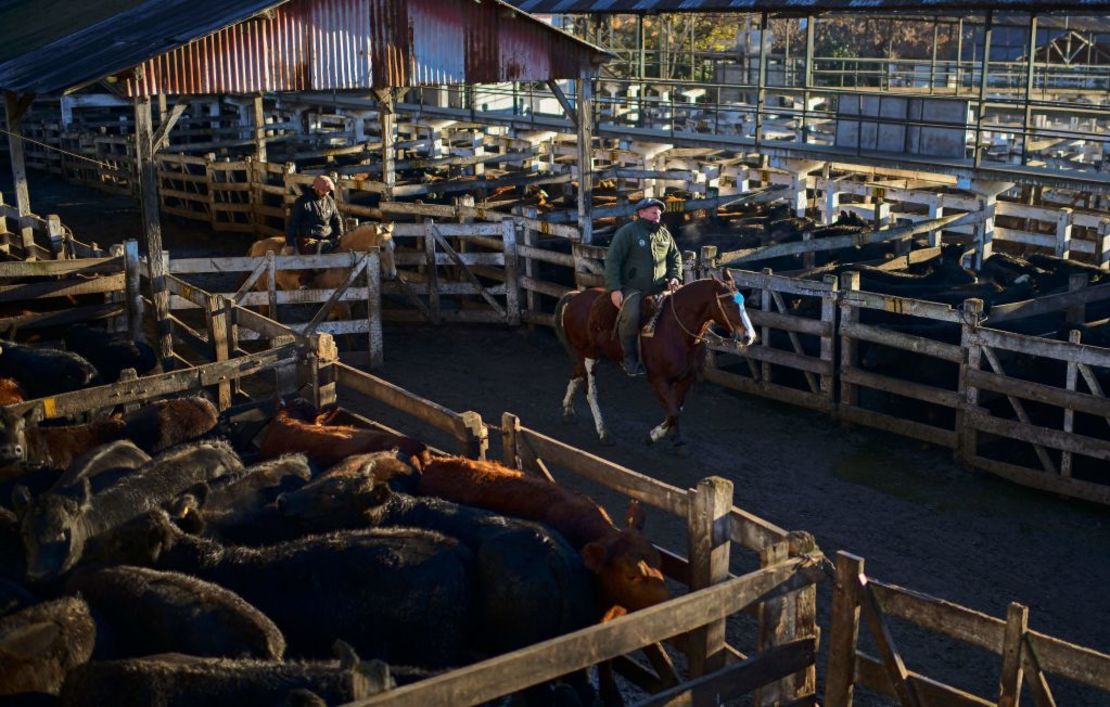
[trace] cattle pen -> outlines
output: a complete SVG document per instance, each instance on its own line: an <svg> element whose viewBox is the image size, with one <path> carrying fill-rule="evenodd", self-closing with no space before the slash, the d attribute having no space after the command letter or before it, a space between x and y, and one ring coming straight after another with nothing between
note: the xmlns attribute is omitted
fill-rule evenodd
<svg viewBox="0 0 1110 707"><path fill-rule="evenodd" d="M530 429L515 415L506 412L498 422L486 423L476 412L456 412L339 361L330 334L301 334L219 296L177 283L178 292L207 303L205 332L175 337L191 367L146 378L141 386L129 381L22 403L16 409L37 419L60 419L125 405L136 405L191 391L207 390L227 416L266 407L282 395L301 394L320 406L339 403L358 425L390 429L360 413L360 401L371 400L403 419L435 428L461 455L484 459L499 445L503 464L541 477L584 480L675 517L688 529L685 553L660 546L666 576L689 590L664 604L387 692L356 704L478 704L568 672L613 659L616 671L641 692L643 705L699 704L706 699L727 701L754 692L756 704L815 704L818 699L816 676L819 637L827 638L824 703L846 706L857 688L889 696L904 705L945 704L992 706L997 696L980 696L947 683L943 675L924 675L908 668L887 624L892 619L907 621L933 633L983 648L1000 656L1000 700L1028 686L1038 705L1054 704L1049 674L1110 693L1110 656L1028 629L1029 608L1014 603L1005 618L998 618L866 576L863 558L840 552L834 570L806 532L788 532L732 504L732 482L710 477L688 490L669 485ZM834 586L829 630L818 630L816 584L828 581ZM252 353L246 337L235 337L248 331L266 344ZM877 653L859 650L861 627ZM689 637L680 650L667 640L683 634ZM727 619L739 612L755 617L745 623Z"/></svg>

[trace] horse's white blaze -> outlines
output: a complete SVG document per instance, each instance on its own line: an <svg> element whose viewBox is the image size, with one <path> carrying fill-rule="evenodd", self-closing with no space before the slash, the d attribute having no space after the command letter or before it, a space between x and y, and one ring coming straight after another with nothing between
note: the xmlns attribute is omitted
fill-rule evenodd
<svg viewBox="0 0 1110 707"><path fill-rule="evenodd" d="M563 400L563 409L564 413L570 415L573 411L573 406L574 398L580 388L585 381L581 378L572 378L568 384L565 396Z"/></svg>
<svg viewBox="0 0 1110 707"><path fill-rule="evenodd" d="M756 331L744 306L740 304L739 308L741 319L745 329L743 343L746 347L754 343L756 338Z"/></svg>
<svg viewBox="0 0 1110 707"><path fill-rule="evenodd" d="M604 422L598 401L596 378L594 371L598 361L597 359L585 358L585 366L587 373L587 398L599 437L604 437L606 433Z"/></svg>
<svg viewBox="0 0 1110 707"><path fill-rule="evenodd" d="M664 421L652 429L649 434L653 443L661 440L669 433L670 429L666 420Z"/></svg>
<svg viewBox="0 0 1110 707"><path fill-rule="evenodd" d="M395 261L395 243L391 235L388 234L383 236L379 245L380 251L381 268L383 273L387 279L392 280L396 278L398 274Z"/></svg>

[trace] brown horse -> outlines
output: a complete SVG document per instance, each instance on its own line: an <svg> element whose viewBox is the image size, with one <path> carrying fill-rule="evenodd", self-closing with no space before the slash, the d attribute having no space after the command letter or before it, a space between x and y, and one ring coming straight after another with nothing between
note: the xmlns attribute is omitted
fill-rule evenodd
<svg viewBox="0 0 1110 707"><path fill-rule="evenodd" d="M398 276L394 257L393 223L364 223L344 234L332 252L362 252L374 247L379 247L383 276L392 280ZM314 272L309 270L276 270L275 275L275 286L282 290L294 290L303 288L318 289L335 289L345 281L350 271L348 267L336 267ZM277 254L290 254L286 247L284 237L275 236L256 241L251 245L247 256L261 257L270 252ZM268 287L268 276L263 274L253 287L257 291L266 291ZM348 308L345 302L336 304L334 311ZM269 317L268 307L260 306L258 311Z"/></svg>
<svg viewBox="0 0 1110 707"><path fill-rule="evenodd" d="M706 338L720 338L709 330L713 323L728 328L734 340L744 347L754 342L756 334L729 271L725 269L724 279L704 279L689 283L663 299L658 306L663 307L652 337L641 337L641 356L649 381L666 412L664 421L650 431L646 441L650 445L672 434L675 451L685 453L685 444L679 431L678 420L687 392L704 362ZM602 357L618 363L622 357L619 339L615 334L617 310L600 287L568 293L561 298L555 309L556 332L576 363L563 402L563 420L572 420L574 396L586 382L588 400L599 437L604 444L612 443L598 404L595 367ZM653 309L645 304L645 317Z"/></svg>

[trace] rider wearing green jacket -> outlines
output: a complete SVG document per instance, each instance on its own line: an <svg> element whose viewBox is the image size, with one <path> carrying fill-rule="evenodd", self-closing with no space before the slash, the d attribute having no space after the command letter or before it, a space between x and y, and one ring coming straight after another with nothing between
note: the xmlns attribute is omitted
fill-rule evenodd
<svg viewBox="0 0 1110 707"><path fill-rule="evenodd" d="M611 241L605 267L605 285L614 306L619 308L618 330L624 357L623 368L629 376L643 375L644 370L639 359L637 341L639 333L640 310L643 296L677 289L681 283L682 271L682 257L674 240L667 228L659 222L665 206L661 200L646 197L637 204L637 220L620 227Z"/></svg>

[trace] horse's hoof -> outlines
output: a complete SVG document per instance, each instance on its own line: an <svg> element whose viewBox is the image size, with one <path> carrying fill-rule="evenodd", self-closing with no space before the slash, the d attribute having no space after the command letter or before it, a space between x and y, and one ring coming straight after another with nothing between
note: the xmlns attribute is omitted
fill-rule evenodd
<svg viewBox="0 0 1110 707"><path fill-rule="evenodd" d="M561 419L564 424L572 424L575 422L576 416L573 411L564 411L562 415Z"/></svg>
<svg viewBox="0 0 1110 707"><path fill-rule="evenodd" d="M644 441L645 445L650 447L654 445L655 441L650 433L645 436Z"/></svg>
<svg viewBox="0 0 1110 707"><path fill-rule="evenodd" d="M600 443L605 446L615 446L615 440L607 433L599 435Z"/></svg>
<svg viewBox="0 0 1110 707"><path fill-rule="evenodd" d="M685 442L674 445L672 448L672 453L681 458L688 458L690 455L690 450L688 445Z"/></svg>

